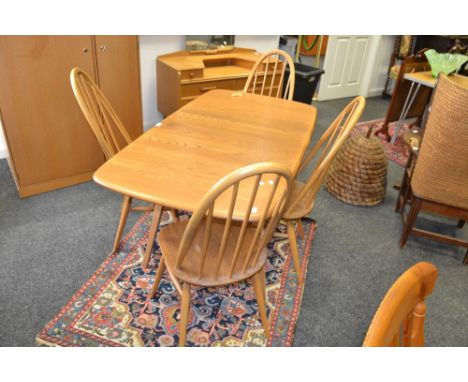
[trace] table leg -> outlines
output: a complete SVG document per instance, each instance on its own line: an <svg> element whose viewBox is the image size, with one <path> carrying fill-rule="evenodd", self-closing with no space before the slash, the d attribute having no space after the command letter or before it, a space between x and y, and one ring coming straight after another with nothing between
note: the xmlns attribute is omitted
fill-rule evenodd
<svg viewBox="0 0 468 382"><path fill-rule="evenodd" d="M411 107L421 86L421 84L417 84L417 85L413 93L413 89L415 84L413 81L404 104L396 129L393 134L393 136L390 143L394 144L398 136L398 134Z"/></svg>

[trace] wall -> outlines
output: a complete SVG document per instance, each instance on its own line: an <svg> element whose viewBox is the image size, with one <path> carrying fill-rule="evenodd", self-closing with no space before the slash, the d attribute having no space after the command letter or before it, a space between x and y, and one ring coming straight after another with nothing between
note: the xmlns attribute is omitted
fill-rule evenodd
<svg viewBox="0 0 468 382"><path fill-rule="evenodd" d="M156 57L168 53L184 49L185 40L184 36L179 35L175 36L139 36L140 60L140 69L142 96L143 118L143 124L145 130L151 127L162 119L162 115L157 110L156 81Z"/></svg>
<svg viewBox="0 0 468 382"><path fill-rule="evenodd" d="M248 48L254 49L260 52L268 51L274 49L278 49L280 35L269 35L265 36L253 35L236 35L235 41L235 45L239 47Z"/></svg>
<svg viewBox="0 0 468 382"><path fill-rule="evenodd" d="M0 121L0 159L5 158L7 155L5 139L3 133L2 127Z"/></svg>

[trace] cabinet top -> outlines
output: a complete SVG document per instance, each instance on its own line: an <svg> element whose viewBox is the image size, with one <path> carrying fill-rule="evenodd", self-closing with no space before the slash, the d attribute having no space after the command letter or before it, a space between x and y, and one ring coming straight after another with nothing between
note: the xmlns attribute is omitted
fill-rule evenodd
<svg viewBox="0 0 468 382"><path fill-rule="evenodd" d="M222 66L237 65L251 68L261 55L260 53L252 49L240 48L235 48L226 52L218 51L214 53L198 52L180 51L164 55L158 56L157 61L162 62L167 65L178 71L204 69L208 67L217 67Z"/></svg>

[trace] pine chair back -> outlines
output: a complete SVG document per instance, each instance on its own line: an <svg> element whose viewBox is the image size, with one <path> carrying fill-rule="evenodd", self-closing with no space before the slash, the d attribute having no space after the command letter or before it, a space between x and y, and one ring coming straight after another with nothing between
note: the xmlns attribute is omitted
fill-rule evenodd
<svg viewBox="0 0 468 382"><path fill-rule="evenodd" d="M292 176L289 170L279 164L271 162L265 162L249 165L233 172L218 181L203 198L198 209L194 212L187 225L178 248L176 262L176 271L183 271L184 265L188 261L186 267L190 268L190 256L198 257L196 264L198 269L194 270L199 285L221 285L248 278L258 271L265 263L258 263L289 200L292 184ZM215 202L221 198L229 202L224 204L229 206L221 219L214 216ZM199 249L194 249L192 244L196 235L201 235L199 241L195 240L195 245ZM249 198L240 198L240 194L249 195Z"/></svg>
<svg viewBox="0 0 468 382"><path fill-rule="evenodd" d="M293 195L286 214L300 206L300 211L298 217L307 215L312 210L316 196L324 180L328 170L335 156L346 140L363 112L365 105L365 98L360 95L351 101L341 112L328 128L310 152L304 157L300 167L298 173L302 171L314 160L314 168L311 175L302 189Z"/></svg>
<svg viewBox="0 0 468 382"><path fill-rule="evenodd" d="M78 103L101 147L107 159L111 158L115 154L132 141L126 129L108 100L90 76L86 72L77 67L72 69L70 76L70 80L72 88Z"/></svg>
<svg viewBox="0 0 468 382"><path fill-rule="evenodd" d="M410 268L399 277L389 290L382 301L371 323L364 341L363 346L369 347L384 346L424 346L424 322L426 309L425 298L432 293L437 278L438 272L435 266L426 262L420 262Z"/></svg>
<svg viewBox="0 0 468 382"><path fill-rule="evenodd" d="M265 95L292 100L295 86L295 69L293 61L289 54L281 50L272 50L262 55L255 64L246 82L243 92L246 93L248 92L256 94ZM283 93L283 84L286 68L289 68L289 75L286 86Z"/></svg>

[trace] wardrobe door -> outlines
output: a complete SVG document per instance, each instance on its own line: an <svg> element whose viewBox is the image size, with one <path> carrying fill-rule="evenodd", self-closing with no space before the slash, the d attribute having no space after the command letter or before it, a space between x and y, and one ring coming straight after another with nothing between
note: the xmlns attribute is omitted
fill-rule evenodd
<svg viewBox="0 0 468 382"><path fill-rule="evenodd" d="M95 72L93 53L93 42L91 36L1 36L0 41L0 108L14 174L22 197L90 179L94 170L104 161L104 156L76 101L70 85L69 75L72 67L79 66L93 76Z"/></svg>
<svg viewBox="0 0 468 382"><path fill-rule="evenodd" d="M133 140L143 133L141 102L138 37L136 36L95 36L97 63L99 82L99 86L114 108Z"/></svg>

